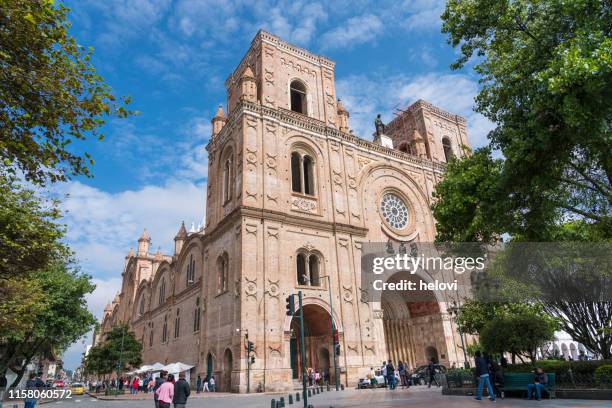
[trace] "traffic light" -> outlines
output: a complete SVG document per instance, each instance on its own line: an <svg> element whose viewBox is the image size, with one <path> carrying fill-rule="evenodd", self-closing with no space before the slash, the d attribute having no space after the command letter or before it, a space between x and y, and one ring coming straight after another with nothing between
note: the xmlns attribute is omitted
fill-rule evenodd
<svg viewBox="0 0 612 408"><path fill-rule="evenodd" d="M292 316L294 315L295 305L294 297L293 295L289 295L286 299L286 315L288 316Z"/></svg>
<svg viewBox="0 0 612 408"><path fill-rule="evenodd" d="M338 357L340 354L340 344L336 344L334 345L335 351L335 353Z"/></svg>
<svg viewBox="0 0 612 408"><path fill-rule="evenodd" d="M251 356L250 359L251 364L254 364L255 362L255 357L253 356Z"/></svg>
<svg viewBox="0 0 612 408"><path fill-rule="evenodd" d="M253 352L254 348L254 343L250 341L247 341L247 352L249 353Z"/></svg>

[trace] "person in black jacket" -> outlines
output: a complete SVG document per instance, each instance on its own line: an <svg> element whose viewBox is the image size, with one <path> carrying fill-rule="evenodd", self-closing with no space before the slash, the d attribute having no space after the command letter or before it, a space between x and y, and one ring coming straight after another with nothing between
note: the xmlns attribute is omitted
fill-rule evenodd
<svg viewBox="0 0 612 408"><path fill-rule="evenodd" d="M478 378L478 385L475 400L482 400L483 386L486 384L488 391L490 400L495 402L495 394L490 381L489 374L489 363L486 358L483 357L480 351L475 352L476 375Z"/></svg>
<svg viewBox="0 0 612 408"><path fill-rule="evenodd" d="M178 381L174 385L174 393L173 400L174 408L185 408L187 400L190 394L190 390L189 383L185 379L185 373L179 373L179 377Z"/></svg>

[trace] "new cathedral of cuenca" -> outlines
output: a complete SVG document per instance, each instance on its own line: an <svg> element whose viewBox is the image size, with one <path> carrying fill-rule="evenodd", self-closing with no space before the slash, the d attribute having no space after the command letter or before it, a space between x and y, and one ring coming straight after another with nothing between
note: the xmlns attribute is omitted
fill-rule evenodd
<svg viewBox="0 0 612 408"><path fill-rule="evenodd" d="M379 368L383 360L406 361L412 369L433 359L447 367L464 364L460 336L447 310L451 301L431 292L430 299L411 300L409 292L384 293L380 302L365 302L361 295L361 245L370 242L434 242L436 225L431 210L433 186L443 177L447 161L454 156L464 156L469 145L465 119L420 100L398 112L390 123L377 122L377 135L354 135L349 126L349 113L335 92L334 61L290 44L268 32L259 31L246 54L226 80L227 114L220 106L212 120L212 135L208 144L208 175L205 226L187 231L183 223L174 238L174 254L152 253L146 230L138 240L137 250L126 255L121 291L106 308L96 342L116 324L127 324L142 343L144 364L180 362L194 366L189 377L214 375L220 391L247 392L247 374L252 390L274 391L291 389L300 382L302 366L328 374L335 382L334 355L341 383L351 387L372 368ZM286 297L301 290L303 294L306 359L302 362L298 317L286 315ZM246 338L254 343L254 363L247 367ZM339 356L333 348L330 317L337 330Z"/></svg>

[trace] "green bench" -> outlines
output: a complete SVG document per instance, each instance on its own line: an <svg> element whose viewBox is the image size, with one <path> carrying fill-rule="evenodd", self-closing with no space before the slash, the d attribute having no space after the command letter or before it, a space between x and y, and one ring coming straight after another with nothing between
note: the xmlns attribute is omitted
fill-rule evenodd
<svg viewBox="0 0 612 408"><path fill-rule="evenodd" d="M499 389L505 392L508 391L523 391L526 393L528 384L532 384L535 376L534 373L504 373L504 386ZM555 398L556 386L556 373L547 373L548 379L548 383L544 385L543 390L547 392L550 398Z"/></svg>

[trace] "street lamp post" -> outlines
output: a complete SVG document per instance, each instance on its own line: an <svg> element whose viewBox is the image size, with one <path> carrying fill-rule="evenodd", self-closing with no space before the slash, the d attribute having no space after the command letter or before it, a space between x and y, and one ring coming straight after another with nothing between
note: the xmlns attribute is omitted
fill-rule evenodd
<svg viewBox="0 0 612 408"><path fill-rule="evenodd" d="M461 345L462 350L464 355L464 368L470 368L470 366L469 362L467 358L467 355L465 347L464 339L462 330L458 327L457 328L457 329L460 335ZM456 317L458 315L459 307L456 301L454 299L452 302L452 306L447 309L448 313L452 316Z"/></svg>
<svg viewBox="0 0 612 408"><path fill-rule="evenodd" d="M328 286L329 297L330 315L331 326L332 342L332 351L334 367L335 379L335 383L336 391L340 390L338 367L337 361L336 346L336 330L334 321L333 316L332 291L331 284L331 279L330 275L326 275L319 277L319 281L322 278L327 278ZM338 341L338 348L339 346L339 339Z"/></svg>

